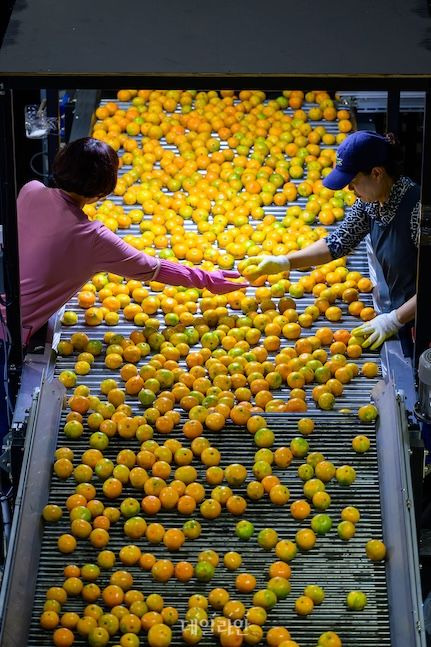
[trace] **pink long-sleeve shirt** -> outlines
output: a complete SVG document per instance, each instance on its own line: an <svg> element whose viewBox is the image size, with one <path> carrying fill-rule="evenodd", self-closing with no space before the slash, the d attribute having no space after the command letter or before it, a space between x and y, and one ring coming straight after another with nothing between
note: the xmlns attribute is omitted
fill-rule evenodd
<svg viewBox="0 0 431 647"><path fill-rule="evenodd" d="M17 202L21 291L22 339L24 343L62 306L97 272L104 271L143 281L158 280L163 283L188 287L207 288L213 292L222 294L248 285L232 283L229 279L239 277L239 273L222 271L209 272L149 256L137 250L123 241L99 221L91 221L69 195L61 190L48 188L38 181L31 181L20 190Z"/></svg>

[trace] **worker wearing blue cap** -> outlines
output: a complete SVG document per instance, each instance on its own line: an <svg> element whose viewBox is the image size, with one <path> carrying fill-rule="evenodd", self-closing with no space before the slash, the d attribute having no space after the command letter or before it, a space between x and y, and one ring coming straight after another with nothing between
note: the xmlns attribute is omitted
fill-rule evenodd
<svg viewBox="0 0 431 647"><path fill-rule="evenodd" d="M324 186L333 190L339 190L348 185L355 193L357 199L350 211L339 226L326 237L305 248L286 255L251 257L245 265L257 265L256 271L247 277L252 281L264 274L272 274L326 263L349 254L368 233L375 253L381 266L388 286L392 310L376 317L353 331L355 335L367 337L362 346L376 349L387 339L402 329L401 336L406 338L406 333L410 333L410 340L403 344L405 352L411 354L411 323L415 316L416 304L416 278L417 248L419 236L420 188L409 178L400 174L397 147L392 137L366 131L358 131L347 137L338 148L335 167L323 181Z"/></svg>

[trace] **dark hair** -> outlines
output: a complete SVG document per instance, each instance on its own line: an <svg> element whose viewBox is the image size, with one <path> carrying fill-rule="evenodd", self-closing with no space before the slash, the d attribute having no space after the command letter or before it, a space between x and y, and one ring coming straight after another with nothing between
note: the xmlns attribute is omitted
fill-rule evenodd
<svg viewBox="0 0 431 647"><path fill-rule="evenodd" d="M87 137L70 142L58 152L53 163L53 177L58 188L89 198L105 196L112 192L116 184L119 160L116 153L112 147L102 141Z"/></svg>
<svg viewBox="0 0 431 647"><path fill-rule="evenodd" d="M396 137L393 133L386 133L384 136L388 143L388 159L384 164L378 165L383 167L388 175L394 180L397 180L403 172L403 157L400 144ZM361 172L367 175L371 173L373 166L363 170Z"/></svg>

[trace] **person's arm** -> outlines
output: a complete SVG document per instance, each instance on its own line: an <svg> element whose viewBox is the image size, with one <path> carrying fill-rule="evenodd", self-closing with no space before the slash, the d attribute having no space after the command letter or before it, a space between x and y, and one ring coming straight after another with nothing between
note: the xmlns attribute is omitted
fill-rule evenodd
<svg viewBox="0 0 431 647"><path fill-rule="evenodd" d="M251 257L242 265L243 269L249 268L245 275L252 281L263 275L274 274L292 269L299 269L315 265L320 265L349 254L369 232L369 219L362 202L357 200L348 214L337 228L324 239L319 240L309 246L286 255L274 256L259 256Z"/></svg>
<svg viewBox="0 0 431 647"><path fill-rule="evenodd" d="M327 244L326 239L321 239L302 249L289 254L288 257L290 265L290 269L299 269L311 266L324 264L329 262L334 259Z"/></svg>
<svg viewBox="0 0 431 647"><path fill-rule="evenodd" d="M351 253L370 231L370 221L363 202L358 199L353 205L348 213L337 228L331 233L325 239L333 260L345 256Z"/></svg>
<svg viewBox="0 0 431 647"><path fill-rule="evenodd" d="M240 277L239 273L235 271L217 270L212 272L208 272L199 268L186 266L179 263L175 263L165 260L160 260L160 268L155 274L152 279L175 286L194 287L202 289L205 288L215 294L223 294L243 288L247 287L248 283L244 282L238 283L234 283L229 279L235 279Z"/></svg>
<svg viewBox="0 0 431 647"><path fill-rule="evenodd" d="M320 265L333 260L333 259L325 239L321 239L302 249L287 255L269 256L254 256L249 258L240 265L241 271L249 280L254 281L262 275L266 275L277 274L281 272L288 272L292 269L299 269L309 267L312 265Z"/></svg>
<svg viewBox="0 0 431 647"><path fill-rule="evenodd" d="M397 309L392 310L390 313L385 313L378 316L355 329L351 332L355 336L366 338L362 343L363 348L371 347L371 350L375 350L381 346L385 340L389 339L394 335L406 324L415 318L416 308L416 294Z"/></svg>
<svg viewBox="0 0 431 647"><path fill-rule="evenodd" d="M416 294L396 310L397 318L402 325L404 325L414 319L416 314L416 307L417 299Z"/></svg>
<svg viewBox="0 0 431 647"><path fill-rule="evenodd" d="M160 264L160 259L145 254L126 243L119 237L102 224L94 231L92 247L93 257L93 266L96 272L103 271L110 272L133 279L144 281L148 281L153 280L154 274L159 270Z"/></svg>
<svg viewBox="0 0 431 647"><path fill-rule="evenodd" d="M229 272L222 270L207 272L199 268L194 268L149 256L137 250L123 241L115 234L102 225L94 233L94 237L92 249L94 271L106 271L115 273L125 277L145 281L157 280L176 286L206 288L215 293L222 294L248 286L248 283L233 283L230 279L241 276L236 272Z"/></svg>

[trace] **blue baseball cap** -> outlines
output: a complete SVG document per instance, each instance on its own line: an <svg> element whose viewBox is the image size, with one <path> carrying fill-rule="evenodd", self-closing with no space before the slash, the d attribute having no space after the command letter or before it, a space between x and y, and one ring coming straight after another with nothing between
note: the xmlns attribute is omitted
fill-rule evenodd
<svg viewBox="0 0 431 647"><path fill-rule="evenodd" d="M338 190L343 188L350 183L353 178L360 172L378 166L384 165L389 160L390 144L385 137L374 132L368 131L357 131L347 137L338 148L336 158L336 163L335 167L330 174L324 178L323 185L328 188L334 190Z"/></svg>

